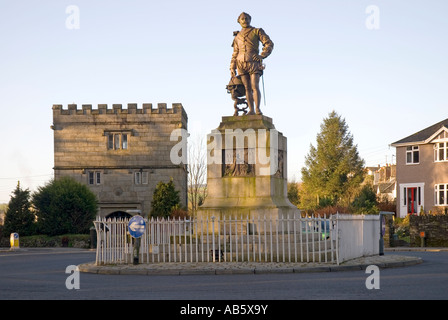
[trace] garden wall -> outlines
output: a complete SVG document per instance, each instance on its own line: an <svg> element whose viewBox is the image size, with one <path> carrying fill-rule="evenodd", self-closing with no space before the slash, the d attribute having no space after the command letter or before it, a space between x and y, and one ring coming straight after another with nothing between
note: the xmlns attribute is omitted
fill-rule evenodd
<svg viewBox="0 0 448 320"><path fill-rule="evenodd" d="M422 244L420 233L423 232L425 233L425 246L430 247L448 247L448 215L438 215L434 216L424 215L420 216L410 215L410 247L420 247Z"/></svg>

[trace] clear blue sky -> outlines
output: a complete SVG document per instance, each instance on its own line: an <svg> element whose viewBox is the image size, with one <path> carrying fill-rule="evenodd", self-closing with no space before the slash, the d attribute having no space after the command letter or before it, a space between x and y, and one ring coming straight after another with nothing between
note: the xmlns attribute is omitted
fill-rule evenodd
<svg viewBox="0 0 448 320"><path fill-rule="evenodd" d="M52 105L120 103L182 103L189 116L189 131L205 135L218 126L222 116L233 115L233 103L225 88L229 80L232 32L241 28L236 21L242 10L252 15L252 26L263 28L275 44L273 53L265 62L267 66L265 73L266 106L262 105L263 113L272 118L277 129L288 138L288 179L300 180L300 169L325 117L334 110L345 118L361 155L370 167L391 162L395 150L389 144L448 117L448 18L448 2L443 0L368 0L184 1L169 0L159 1L64 1L12 1L0 0L0 128L2 145L0 160L0 203L7 202L18 181L33 191L52 177L53 158ZM68 29L65 23L70 14L65 11L70 4L79 8L79 29ZM366 25L374 13L379 15L379 29L369 29ZM375 5L376 11L366 11L369 5Z"/></svg>

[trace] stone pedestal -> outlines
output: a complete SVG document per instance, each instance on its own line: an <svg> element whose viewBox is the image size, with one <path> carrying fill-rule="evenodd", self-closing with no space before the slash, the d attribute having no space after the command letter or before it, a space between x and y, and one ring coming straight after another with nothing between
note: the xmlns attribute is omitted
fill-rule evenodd
<svg viewBox="0 0 448 320"><path fill-rule="evenodd" d="M199 209L197 213L198 218L207 218L215 217L215 219L248 217L252 220L267 218L274 219L299 216L301 212L287 199L287 139L281 133L276 130L271 118L261 115L248 115L244 116L237 116L223 117L219 127L211 132L208 136L208 149L207 180L208 194L204 203ZM262 230L259 225L256 230Z"/></svg>

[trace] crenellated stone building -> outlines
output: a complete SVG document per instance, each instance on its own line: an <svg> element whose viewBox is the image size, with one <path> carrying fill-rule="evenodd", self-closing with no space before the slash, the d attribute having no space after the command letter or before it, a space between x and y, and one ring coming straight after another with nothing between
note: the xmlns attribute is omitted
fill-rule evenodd
<svg viewBox="0 0 448 320"><path fill-rule="evenodd" d="M181 104L173 104L171 109L163 102L154 107L150 104L143 104L141 109L135 104L128 104L126 109L120 104L115 104L110 108L104 104L99 104L97 109L93 109L91 105L84 105L79 109L76 104L70 104L66 110L62 105L53 105L53 123L51 127L54 132L54 173L56 179L62 176L69 176L89 186L99 199L99 216L126 216L126 210L141 210L143 216L147 216L150 211L153 192L158 182L167 182L172 178L180 194L182 206L187 206L187 169L185 164L176 164L171 161L170 154L173 147L179 143L178 139L171 139L172 132L176 129L187 129L187 115Z"/></svg>

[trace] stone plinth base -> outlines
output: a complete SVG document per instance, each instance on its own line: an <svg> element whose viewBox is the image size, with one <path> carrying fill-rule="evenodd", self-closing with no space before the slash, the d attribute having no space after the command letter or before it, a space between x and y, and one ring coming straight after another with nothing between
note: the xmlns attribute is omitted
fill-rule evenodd
<svg viewBox="0 0 448 320"><path fill-rule="evenodd" d="M219 127L208 134L208 152L207 179L208 195L203 205L199 209L196 216L200 219L210 219L214 217L219 220L241 218L257 221L265 218L271 220L283 218L292 218L300 215L300 211L287 199L287 146L286 137L276 130L271 118L261 115L223 117ZM263 228L260 224L257 228L259 232Z"/></svg>

